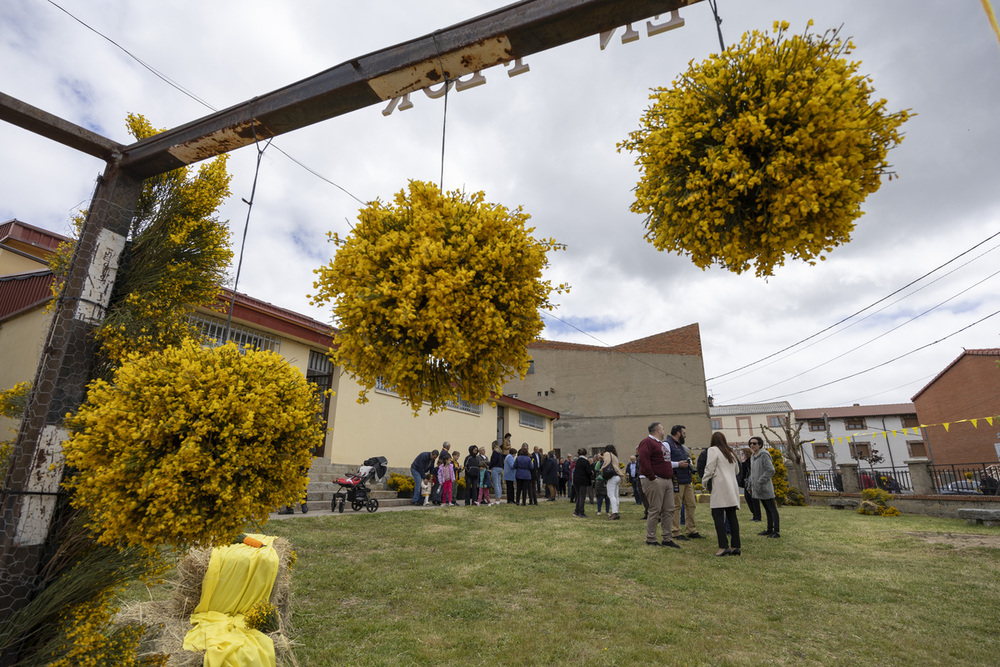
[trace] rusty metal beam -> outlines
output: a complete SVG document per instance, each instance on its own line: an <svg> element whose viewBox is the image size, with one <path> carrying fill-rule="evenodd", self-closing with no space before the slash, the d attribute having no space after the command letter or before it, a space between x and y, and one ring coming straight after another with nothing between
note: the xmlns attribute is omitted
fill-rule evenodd
<svg viewBox="0 0 1000 667"><path fill-rule="evenodd" d="M293 84L128 146L120 166L141 177L148 177L203 160L270 137L276 136L435 84L631 23L696 3L701 0L525 0L416 39L351 60Z"/></svg>
<svg viewBox="0 0 1000 667"><path fill-rule="evenodd" d="M0 92L0 119L98 158L111 162L121 156L125 146Z"/></svg>

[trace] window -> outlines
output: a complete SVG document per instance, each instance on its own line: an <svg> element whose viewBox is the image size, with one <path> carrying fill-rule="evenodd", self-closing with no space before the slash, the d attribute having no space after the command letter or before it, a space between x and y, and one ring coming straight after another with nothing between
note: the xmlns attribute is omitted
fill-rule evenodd
<svg viewBox="0 0 1000 667"><path fill-rule="evenodd" d="M826 430L825 422L822 420L809 420L809 428L811 432L824 431Z"/></svg>
<svg viewBox="0 0 1000 667"><path fill-rule="evenodd" d="M927 452L925 443L922 441L907 441L907 445L909 456L912 458L927 458Z"/></svg>
<svg viewBox="0 0 1000 667"><path fill-rule="evenodd" d="M858 417L852 418L845 418L844 421L846 430L864 430L866 426L864 418Z"/></svg>
<svg viewBox="0 0 1000 667"><path fill-rule="evenodd" d="M714 431L720 431L722 428L722 422L721 418L711 418L711 429Z"/></svg>
<svg viewBox="0 0 1000 667"><path fill-rule="evenodd" d="M325 426L326 418L329 411L330 401L330 395L326 392L331 388L334 366L331 360L322 352L310 350L306 376L308 382L312 384L316 396L318 416ZM324 444L322 438L313 450L313 456L322 456Z"/></svg>
<svg viewBox="0 0 1000 667"><path fill-rule="evenodd" d="M862 442L854 442L850 444L851 454L852 458L857 459L868 459L871 454L871 446L870 442Z"/></svg>
<svg viewBox="0 0 1000 667"><path fill-rule="evenodd" d="M456 400L449 400L444 404L447 408L475 415L481 415L483 410L482 404L476 404L462 399L460 393ZM384 380L381 376L376 379L375 392L398 396L394 386L388 386Z"/></svg>
<svg viewBox="0 0 1000 667"><path fill-rule="evenodd" d="M535 372L534 367L534 360L529 360L527 374L532 374Z"/></svg>
<svg viewBox="0 0 1000 667"><path fill-rule="evenodd" d="M545 428L545 417L531 413L519 409L519 425L540 430Z"/></svg>
<svg viewBox="0 0 1000 667"><path fill-rule="evenodd" d="M901 419L903 429L904 428L914 428L919 427L919 421L916 415L912 416L903 416Z"/></svg>
<svg viewBox="0 0 1000 667"><path fill-rule="evenodd" d="M781 416L768 416L768 426L774 428L781 428L784 424L784 418Z"/></svg>
<svg viewBox="0 0 1000 667"><path fill-rule="evenodd" d="M276 336L259 331L237 324L232 324L229 328L228 337L226 333L227 320L204 315L199 313L191 316L189 321L202 336L208 346L213 347L224 344L223 338L236 343L242 352L248 347L280 353L280 339Z"/></svg>
<svg viewBox="0 0 1000 667"><path fill-rule="evenodd" d="M815 459L827 459L831 458L829 444L823 444L813 443L813 454Z"/></svg>

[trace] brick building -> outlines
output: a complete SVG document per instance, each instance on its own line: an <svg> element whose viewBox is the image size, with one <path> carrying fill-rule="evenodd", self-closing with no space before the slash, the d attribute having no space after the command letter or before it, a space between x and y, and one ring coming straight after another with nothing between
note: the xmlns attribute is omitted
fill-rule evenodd
<svg viewBox="0 0 1000 667"><path fill-rule="evenodd" d="M1000 457L1000 348L966 350L926 385L912 398L920 422L923 426L930 456L936 464L997 463Z"/></svg>
<svg viewBox="0 0 1000 667"><path fill-rule="evenodd" d="M558 412L560 416L554 431L555 447L563 454L571 453L582 447L592 452L613 443L621 456L627 458L646 435L650 422L661 421L668 432L673 424L683 424L687 429L687 445L695 451L708 446L711 434L699 325L695 323L640 339L608 347L544 340L535 341L528 346L533 361L524 380L516 378L504 385L504 393Z"/></svg>

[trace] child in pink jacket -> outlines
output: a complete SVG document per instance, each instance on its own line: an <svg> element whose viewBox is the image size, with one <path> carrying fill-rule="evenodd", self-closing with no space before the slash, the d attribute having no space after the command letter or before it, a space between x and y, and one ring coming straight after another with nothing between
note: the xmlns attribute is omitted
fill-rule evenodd
<svg viewBox="0 0 1000 667"><path fill-rule="evenodd" d="M452 491L455 478L455 474L454 469L450 460L440 457L438 463L438 480L442 487L442 504L453 504Z"/></svg>

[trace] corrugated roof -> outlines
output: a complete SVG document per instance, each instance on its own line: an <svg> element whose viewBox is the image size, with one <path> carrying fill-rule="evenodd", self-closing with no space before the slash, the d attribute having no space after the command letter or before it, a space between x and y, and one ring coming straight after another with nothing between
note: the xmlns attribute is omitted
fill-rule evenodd
<svg viewBox="0 0 1000 667"><path fill-rule="evenodd" d="M0 321L44 304L52 298L50 285L53 279L53 272L47 268L39 270L9 275L0 277Z"/></svg>
<svg viewBox="0 0 1000 667"><path fill-rule="evenodd" d="M932 385L939 379L965 356L977 356L1000 357L1000 348L988 348L984 349L976 349L966 350L941 371L929 382L914 395L910 398L913 402Z"/></svg>
<svg viewBox="0 0 1000 667"><path fill-rule="evenodd" d="M862 405L795 410L795 420L822 419L824 412L831 418L887 416L898 415L916 415L914 403L902 403L900 404Z"/></svg>
<svg viewBox="0 0 1000 667"><path fill-rule="evenodd" d="M714 406L709 408L709 413L711 417L740 415L761 414L786 414L793 411L790 405L787 401L778 402L747 404L737 404L725 406Z"/></svg>

